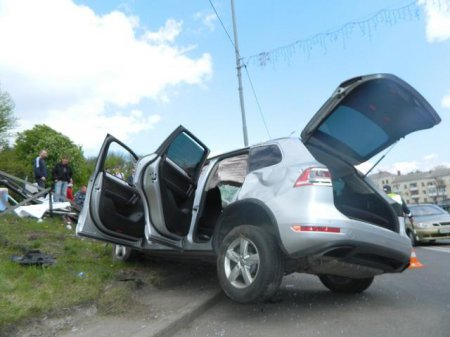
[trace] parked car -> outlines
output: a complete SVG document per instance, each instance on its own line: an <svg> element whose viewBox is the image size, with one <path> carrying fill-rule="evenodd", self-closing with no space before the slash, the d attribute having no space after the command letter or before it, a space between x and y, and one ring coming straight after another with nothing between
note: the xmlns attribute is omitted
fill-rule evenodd
<svg viewBox="0 0 450 337"><path fill-rule="evenodd" d="M390 74L377 74L353 78L342 83L302 131L301 138L278 139L208 158L209 150L196 136L180 125L154 153L140 158L126 145L111 135L107 136L100 151L95 170L89 181L87 196L77 227L77 234L115 244L116 257L125 259L135 251L147 252L216 255L218 279L224 292L235 301L245 303L267 300L276 292L284 275L295 272L315 274L332 291L354 293L366 290L378 274L402 272L409 264L411 244L406 235L401 235L398 216L388 197L354 167L370 158L411 132L432 127L440 122L439 116L421 95L404 81ZM113 159L118 157L130 160L121 164L122 180L111 171Z"/></svg>
<svg viewBox="0 0 450 337"><path fill-rule="evenodd" d="M407 234L410 239L412 244L415 245L426 242L431 243L440 240L450 239L450 214L439 206L432 204L413 204L408 206L413 215L413 222L409 221L406 221L406 230Z"/></svg>

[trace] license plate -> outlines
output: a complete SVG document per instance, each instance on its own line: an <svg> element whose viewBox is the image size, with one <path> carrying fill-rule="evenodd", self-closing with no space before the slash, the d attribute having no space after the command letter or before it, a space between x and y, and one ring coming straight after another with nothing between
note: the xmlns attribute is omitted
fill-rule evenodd
<svg viewBox="0 0 450 337"><path fill-rule="evenodd" d="M450 229L441 229L440 228L439 233L444 234L449 234L450 233Z"/></svg>

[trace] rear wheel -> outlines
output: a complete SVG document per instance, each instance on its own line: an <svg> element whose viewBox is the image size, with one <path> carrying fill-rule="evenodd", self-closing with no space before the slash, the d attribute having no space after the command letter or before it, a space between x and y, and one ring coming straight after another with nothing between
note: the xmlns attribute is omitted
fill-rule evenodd
<svg viewBox="0 0 450 337"><path fill-rule="evenodd" d="M368 288L372 284L374 277L365 278L361 279L357 279L345 277L330 275L320 275L319 278L322 283L329 289L332 291L342 293L358 293L362 292Z"/></svg>
<svg viewBox="0 0 450 337"><path fill-rule="evenodd" d="M282 254L272 235L263 229L245 224L234 229L227 234L220 246L217 265L219 282L226 295L236 302L245 303L260 302L271 298L275 293L280 285L284 270Z"/></svg>
<svg viewBox="0 0 450 337"><path fill-rule="evenodd" d="M112 255L114 260L126 262L134 260L137 256L137 251L136 251L131 248L126 246L113 244L112 247Z"/></svg>

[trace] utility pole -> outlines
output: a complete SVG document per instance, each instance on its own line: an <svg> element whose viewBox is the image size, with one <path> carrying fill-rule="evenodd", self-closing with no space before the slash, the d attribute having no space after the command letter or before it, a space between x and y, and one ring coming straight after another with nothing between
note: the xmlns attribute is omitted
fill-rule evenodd
<svg viewBox="0 0 450 337"><path fill-rule="evenodd" d="M240 103L242 117L242 121L244 141L244 144L247 148L248 144L248 140L245 110L243 92L242 84L241 71L241 60L239 50L237 31L235 15L234 6L234 0L231 0L232 22L233 22L234 44L236 59L237 74L239 87L238 87Z"/></svg>

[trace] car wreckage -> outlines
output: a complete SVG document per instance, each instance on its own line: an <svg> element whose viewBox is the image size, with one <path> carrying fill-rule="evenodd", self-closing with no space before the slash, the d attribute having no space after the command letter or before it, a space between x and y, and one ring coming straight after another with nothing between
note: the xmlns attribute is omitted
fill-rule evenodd
<svg viewBox="0 0 450 337"><path fill-rule="evenodd" d="M308 123L299 137L278 139L208 158L209 150L198 138L181 125L151 154L140 158L126 145L111 135L107 136L101 149L95 170L89 181L86 201L77 225L77 235L114 243L116 257L126 260L135 252L178 252L182 254L216 255L218 277L221 287L230 298L241 303L257 302L271 298L277 290L284 275L295 272L315 274L332 291L354 293L363 291L369 287L375 276L385 273L399 273L408 267L412 247L399 218L398 206L354 166L365 162L410 133L432 127L440 122L440 118L428 102L406 82L391 74L375 74L353 78L342 83ZM121 148L130 160L130 166L118 176L108 165L108 154L115 148Z"/></svg>

